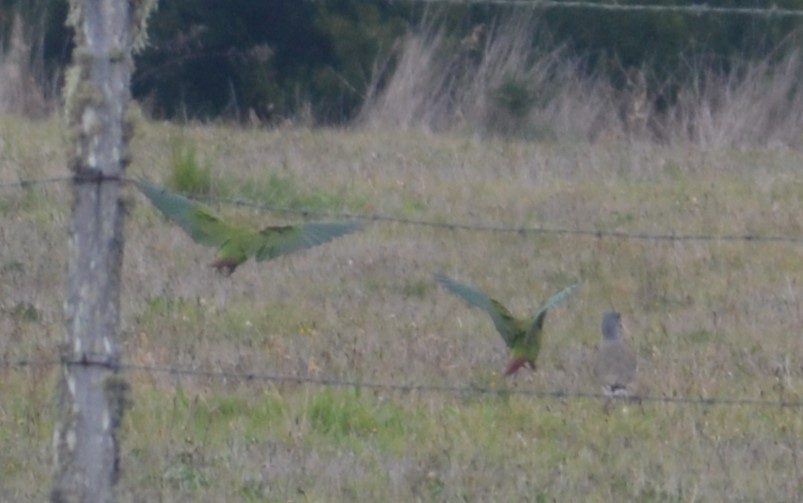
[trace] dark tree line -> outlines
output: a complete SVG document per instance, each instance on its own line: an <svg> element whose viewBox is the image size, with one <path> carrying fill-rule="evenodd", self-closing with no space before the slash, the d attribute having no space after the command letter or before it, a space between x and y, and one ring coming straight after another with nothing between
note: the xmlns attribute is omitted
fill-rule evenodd
<svg viewBox="0 0 803 503"><path fill-rule="evenodd" d="M425 5L413 2L382 0L172 0L163 2L149 23L150 47L137 58L132 90L135 96L152 114L162 117L229 118L272 122L304 113L318 123L338 123L350 120L359 108L373 80L381 84L383 75L392 70L400 37L423 26L439 26L456 41L464 40L480 24L490 25L512 7L493 5ZM652 82L679 81L701 65L713 71L727 71L734 58L742 60L770 57L782 42L791 47L801 19L796 17L604 11L554 8L543 11L539 30L533 37L533 44L566 46L589 60L588 71L605 74L615 83L622 80L625 68L639 67ZM8 51L14 19L23 18L31 48L31 61L43 68L42 74L52 74L66 64L71 36L64 26L67 0L0 0L0 41ZM706 4L724 7L769 7L768 1L712 0ZM771 3L778 7L803 9L803 0L778 0ZM654 3L695 4L698 0L673 0ZM642 0L619 0L618 4L647 3Z"/></svg>

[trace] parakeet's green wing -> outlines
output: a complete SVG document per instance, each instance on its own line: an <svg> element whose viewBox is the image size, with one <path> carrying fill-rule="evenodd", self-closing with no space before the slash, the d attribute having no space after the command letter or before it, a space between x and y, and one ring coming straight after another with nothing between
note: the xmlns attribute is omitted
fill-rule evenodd
<svg viewBox="0 0 803 503"><path fill-rule="evenodd" d="M203 245L219 247L232 236L243 232L244 230L226 223L209 212L205 208L181 195L173 193L142 180L137 180L136 184L139 189L161 213L180 226L193 240Z"/></svg>
<svg viewBox="0 0 803 503"><path fill-rule="evenodd" d="M579 283L568 287L552 295L544 304L540 306L535 315L532 323L525 336L525 340L528 345L533 343L535 337L541 332L546 315L549 309L559 303L564 301L574 294L574 293L579 286Z"/></svg>
<svg viewBox="0 0 803 503"><path fill-rule="evenodd" d="M361 228L361 223L357 221L345 221L343 222L316 222L290 226L276 226L268 227L259 232L254 234L252 251L257 261L272 259L285 254L319 245L343 235L353 232Z"/></svg>
<svg viewBox="0 0 803 503"><path fill-rule="evenodd" d="M519 323L503 305L479 291L455 281L443 274L438 273L434 275L435 280L446 288L446 289L460 297L470 305L484 310L489 314L497 330L502 336L509 348L513 346L517 335Z"/></svg>

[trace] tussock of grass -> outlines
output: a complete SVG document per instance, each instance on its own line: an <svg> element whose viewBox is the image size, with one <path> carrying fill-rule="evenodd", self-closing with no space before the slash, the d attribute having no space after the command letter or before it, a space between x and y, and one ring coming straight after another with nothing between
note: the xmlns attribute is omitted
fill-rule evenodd
<svg viewBox="0 0 803 503"><path fill-rule="evenodd" d="M193 145L189 145L180 140L176 139L171 149L170 166L171 170L168 185L172 190L195 196L209 196L212 188L211 168L205 165L201 165L197 158L196 149Z"/></svg>
<svg viewBox="0 0 803 503"><path fill-rule="evenodd" d="M627 338L639 357L638 391L655 396L721 397L797 401L803 399L798 245L784 243L633 241L585 236L474 232L368 221L363 231L275 261L245 264L230 278L218 277L206 265L213 254L164 221L132 188L129 192L121 315L127 363L372 382L495 388L500 394L402 392L131 372L133 406L125 419L121 500L267 501L304 499L338 501L482 500L575 501L800 500L798 458L803 428L797 409L616 402L608 411L595 399L541 399L513 393L520 389L597 392L590 366L599 337L600 313L613 307L623 312ZM210 166L212 185L237 194L247 183L283 204L371 212L444 221L516 226L688 233L801 235L800 154L788 149L699 149L608 141L595 144L505 142L382 130L372 132L292 129L263 131L191 126L182 131L200 166ZM60 339L70 186L52 185L0 192L0 359L54 359ZM50 473L55 368L0 369L0 501L44 500ZM551 292L579 278L584 283L577 295L548 315L539 369L504 381L498 376L509 355L486 315L469 309L434 286L432 272L452 273L491 292L517 314L528 314ZM63 174L58 126L0 118L1 179ZM145 123L133 146L132 174L160 182L169 179L172 126ZM260 225L293 219L233 207L217 207L222 213Z"/></svg>

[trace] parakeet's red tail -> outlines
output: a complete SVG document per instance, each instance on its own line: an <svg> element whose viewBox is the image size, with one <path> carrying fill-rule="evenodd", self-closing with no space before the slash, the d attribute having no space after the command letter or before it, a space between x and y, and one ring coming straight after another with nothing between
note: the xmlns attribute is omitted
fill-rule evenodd
<svg viewBox="0 0 803 503"><path fill-rule="evenodd" d="M209 264L209 266L215 268L219 272L224 274L229 277L239 265L237 261L230 258L218 258Z"/></svg>
<svg viewBox="0 0 803 503"><path fill-rule="evenodd" d="M525 357L516 357L511 360L505 370L503 374L504 377L507 377L517 372L521 367L526 366L533 370L536 368L533 361Z"/></svg>

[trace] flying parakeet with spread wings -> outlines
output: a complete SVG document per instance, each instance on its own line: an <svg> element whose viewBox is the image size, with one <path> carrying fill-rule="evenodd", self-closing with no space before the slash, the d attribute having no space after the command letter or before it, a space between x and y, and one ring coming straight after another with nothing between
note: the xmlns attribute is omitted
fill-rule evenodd
<svg viewBox="0 0 803 503"><path fill-rule="evenodd" d="M502 304L475 289L457 282L442 274L435 274L435 280L452 293L460 297L470 305L484 310L489 314L497 330L501 335L507 345L512 351L512 357L504 372L504 376L512 375L522 367L526 365L535 371L535 364L541 345L543 326L547 311L552 307L570 297L580 284L572 285L552 295L544 304L540 306L531 320L516 319Z"/></svg>
<svg viewBox="0 0 803 503"><path fill-rule="evenodd" d="M281 226L270 226L258 231L227 223L214 215L201 205L181 195L169 192L164 189L139 179L136 183L139 189L158 210L181 227L193 240L202 245L213 246L218 249L217 258L208 265L229 276L241 264L253 256L258 261L268 260L303 249L313 247L357 230L361 227L359 221L327 222L315 222Z"/></svg>

